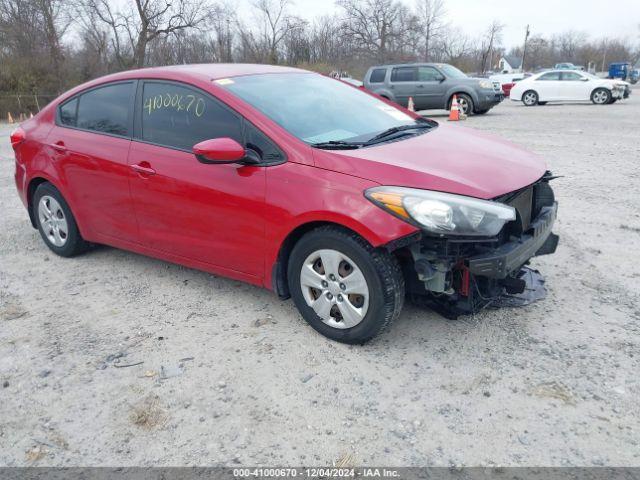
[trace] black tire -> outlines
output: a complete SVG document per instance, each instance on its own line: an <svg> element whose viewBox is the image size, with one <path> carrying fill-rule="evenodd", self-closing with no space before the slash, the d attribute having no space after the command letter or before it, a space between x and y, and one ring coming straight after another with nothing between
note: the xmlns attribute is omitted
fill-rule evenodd
<svg viewBox="0 0 640 480"><path fill-rule="evenodd" d="M608 103L611 104L613 104L617 102L619 100L616 98L611 98Z"/></svg>
<svg viewBox="0 0 640 480"><path fill-rule="evenodd" d="M592 92L591 96L591 100L594 104L599 105L606 105L610 103L612 97L611 93L608 89L604 88L597 88Z"/></svg>
<svg viewBox="0 0 640 480"><path fill-rule="evenodd" d="M389 326L399 315L404 302L405 292L404 278L399 264L396 258L386 251L373 248L363 239L354 233L332 226L328 226L315 229L306 234L298 241L290 255L288 266L288 279L289 289L296 305L305 320L318 332L335 341L350 344L363 344L373 338ZM330 326L308 305L303 293L300 280L302 269L307 258L315 252L324 249L335 250L351 259L363 274L367 284L369 296L368 309L363 319L353 327L341 329Z"/></svg>
<svg viewBox="0 0 640 480"><path fill-rule="evenodd" d="M521 98L524 105L530 107L534 106L539 104L539 97L537 93L533 90L530 90L523 93Z"/></svg>
<svg viewBox="0 0 640 480"><path fill-rule="evenodd" d="M47 247L56 254L63 257L72 257L86 251L89 247L89 243L84 240L79 232L76 221L66 201L60 192L51 183L45 182L38 186L33 195L32 202L32 206L38 229L43 240ZM59 205L66 222L67 232L65 233L64 244L60 246L56 246L45 231L39 211L40 200L45 196L55 199Z"/></svg>
<svg viewBox="0 0 640 480"><path fill-rule="evenodd" d="M546 102L542 102L538 101L538 105L543 106L547 104L549 102L544 101Z"/></svg>
<svg viewBox="0 0 640 480"><path fill-rule="evenodd" d="M469 95L461 93L456 95L458 101L460 112L468 116L474 115L474 104L472 99ZM452 100L453 102L453 95L449 100L448 106L448 110L451 110Z"/></svg>

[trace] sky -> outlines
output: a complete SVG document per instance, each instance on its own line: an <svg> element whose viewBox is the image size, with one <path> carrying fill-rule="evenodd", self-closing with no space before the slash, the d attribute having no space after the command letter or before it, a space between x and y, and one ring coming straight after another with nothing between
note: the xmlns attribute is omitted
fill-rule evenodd
<svg viewBox="0 0 640 480"><path fill-rule="evenodd" d="M462 28L465 33L471 36L478 36L495 18L504 24L503 45L508 48L523 43L526 25L530 24L532 34L552 35L570 30L587 32L592 38L605 37L625 37L633 41L640 41L640 0L616 0L608 3L598 0L445 0L448 20L452 25ZM332 0L293 0L291 12L297 15L310 20L317 16L331 14L341 11ZM239 0L244 3L242 10L250 16L250 0ZM415 5L415 0L404 0L405 5L412 7Z"/></svg>

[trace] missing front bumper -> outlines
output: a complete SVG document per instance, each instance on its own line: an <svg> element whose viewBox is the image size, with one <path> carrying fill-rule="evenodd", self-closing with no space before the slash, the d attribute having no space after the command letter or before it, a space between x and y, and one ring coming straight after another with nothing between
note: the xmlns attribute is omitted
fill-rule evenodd
<svg viewBox="0 0 640 480"><path fill-rule="evenodd" d="M542 209L540 215L532 222L530 233L524 234L515 240L506 243L488 253L475 256L466 261L468 270L475 275L495 279L506 279L512 272L517 271L531 258L535 256L554 253L557 247L559 237L551 232L557 213L557 202L552 205Z"/></svg>

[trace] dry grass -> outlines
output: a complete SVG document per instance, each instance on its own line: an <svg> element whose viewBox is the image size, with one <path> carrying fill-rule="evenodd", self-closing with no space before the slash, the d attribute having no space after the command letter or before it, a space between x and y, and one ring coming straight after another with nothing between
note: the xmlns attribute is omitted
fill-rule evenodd
<svg viewBox="0 0 640 480"><path fill-rule="evenodd" d="M165 424L168 418L168 415L165 409L161 406L159 397L156 395L148 395L131 408L130 421L135 425L146 430L150 430L161 426Z"/></svg>
<svg viewBox="0 0 640 480"><path fill-rule="evenodd" d="M554 381L541 384L531 389L530 393L535 396L543 398L551 398L560 400L566 404L571 405L575 405L575 399L569 388L558 382Z"/></svg>

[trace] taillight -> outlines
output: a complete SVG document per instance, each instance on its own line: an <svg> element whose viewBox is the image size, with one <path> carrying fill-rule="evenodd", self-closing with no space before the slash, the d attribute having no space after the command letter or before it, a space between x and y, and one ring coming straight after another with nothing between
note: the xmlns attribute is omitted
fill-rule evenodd
<svg viewBox="0 0 640 480"><path fill-rule="evenodd" d="M12 147L15 149L26 139L26 135L23 129L19 127L13 131L10 135L10 139Z"/></svg>

